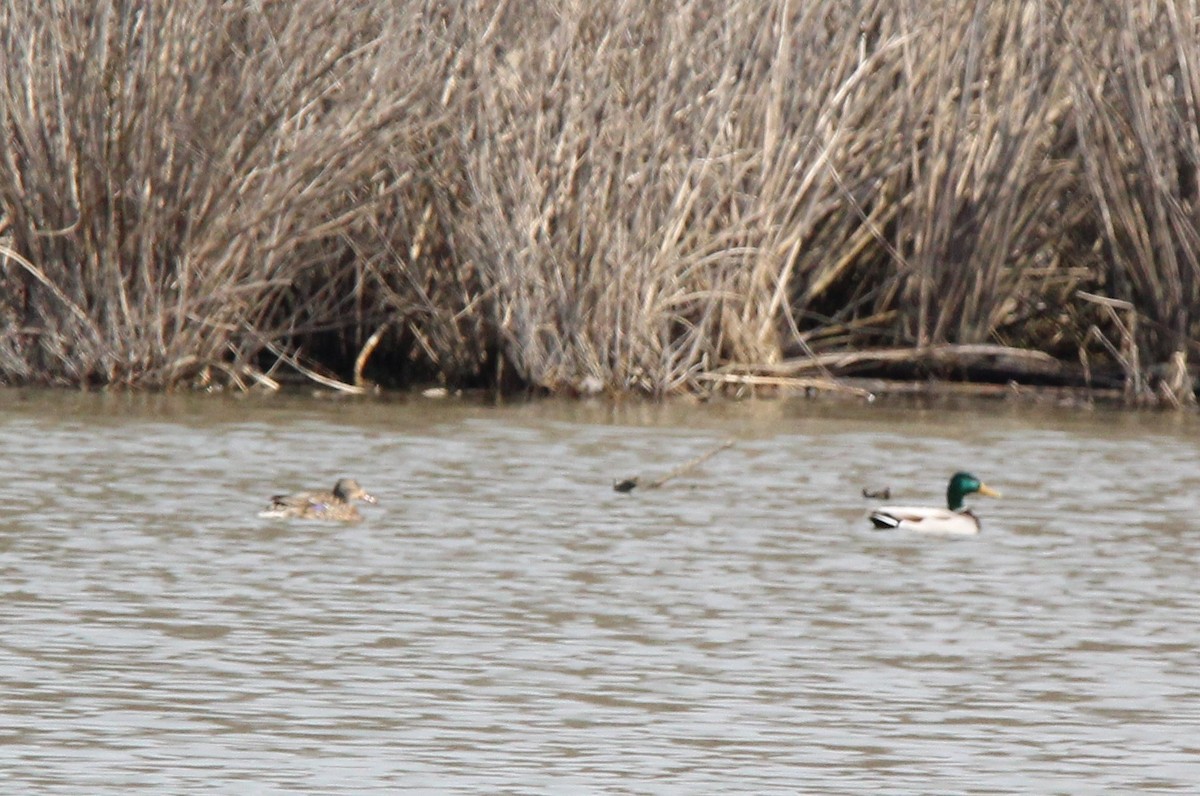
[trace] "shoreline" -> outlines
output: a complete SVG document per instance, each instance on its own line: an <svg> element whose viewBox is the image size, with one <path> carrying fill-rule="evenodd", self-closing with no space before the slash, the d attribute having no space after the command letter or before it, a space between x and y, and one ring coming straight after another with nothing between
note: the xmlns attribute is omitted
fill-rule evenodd
<svg viewBox="0 0 1200 796"><path fill-rule="evenodd" d="M1176 401L1160 392L1148 392L1134 401L1121 388L1021 383L1013 379L1005 382L938 379L909 379L860 376L815 378L738 375L725 374L707 391L654 395L630 391L515 389L501 391L491 387L449 387L429 381L402 386L361 385L352 391L330 387L331 378L317 383L296 375L276 382L273 386L241 390L218 384L192 389L137 388L126 385L66 385L0 382L0 390L10 394L41 393L120 396L150 399L169 397L204 397L246 399L279 397L304 398L318 402L415 400L460 401L481 405L510 405L545 401L583 404L597 402L618 406L707 404L801 400L821 404L830 404L926 407L935 404L1021 405L1084 410L1100 409L1139 412L1179 411L1188 414L1200 414L1200 403Z"/></svg>

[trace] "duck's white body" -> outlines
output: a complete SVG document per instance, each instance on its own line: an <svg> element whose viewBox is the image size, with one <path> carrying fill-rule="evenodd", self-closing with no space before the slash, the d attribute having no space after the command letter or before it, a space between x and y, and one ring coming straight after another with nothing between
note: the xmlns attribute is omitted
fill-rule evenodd
<svg viewBox="0 0 1200 796"><path fill-rule="evenodd" d="M998 498L1000 494L969 473L959 471L952 476L947 487L947 508L915 506L883 506L872 511L868 517L876 528L908 530L931 534L960 535L974 535L980 532L980 523L976 516L965 507L963 500L966 495L975 493Z"/></svg>
<svg viewBox="0 0 1200 796"><path fill-rule="evenodd" d="M908 530L925 533L961 535L973 535L980 532L980 522L969 510L953 511L945 508L908 506L884 506L871 511L869 518L876 528Z"/></svg>

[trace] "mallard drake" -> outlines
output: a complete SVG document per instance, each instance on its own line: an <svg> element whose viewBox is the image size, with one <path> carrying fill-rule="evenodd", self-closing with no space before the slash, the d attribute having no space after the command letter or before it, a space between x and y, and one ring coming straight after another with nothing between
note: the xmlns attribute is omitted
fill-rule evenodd
<svg viewBox="0 0 1200 796"><path fill-rule="evenodd" d="M377 499L365 491L354 479L344 478L337 481L331 492L316 491L274 496L266 509L259 513L259 517L278 518L295 518L332 521L353 522L361 520L362 516L351 501L360 500L373 504L377 503Z"/></svg>
<svg viewBox="0 0 1200 796"><path fill-rule="evenodd" d="M964 504L965 495L974 493L999 498L1001 494L967 472L958 472L951 477L947 490L947 508L894 506L884 506L871 511L869 518L876 528L885 529L897 528L928 533L955 534L967 535L979 533L980 521Z"/></svg>

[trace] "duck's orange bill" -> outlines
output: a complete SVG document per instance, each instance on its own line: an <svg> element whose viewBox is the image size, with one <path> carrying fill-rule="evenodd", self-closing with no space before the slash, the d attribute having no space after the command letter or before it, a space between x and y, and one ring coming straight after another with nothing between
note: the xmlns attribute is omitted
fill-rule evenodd
<svg viewBox="0 0 1200 796"><path fill-rule="evenodd" d="M1001 492L993 489L984 484L981 483L978 490L979 494L986 496L998 498L1002 497Z"/></svg>

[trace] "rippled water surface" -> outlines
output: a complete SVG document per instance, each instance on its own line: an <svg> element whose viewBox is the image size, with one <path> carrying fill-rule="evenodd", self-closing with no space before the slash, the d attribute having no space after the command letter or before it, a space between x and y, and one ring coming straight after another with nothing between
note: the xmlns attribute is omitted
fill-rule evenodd
<svg viewBox="0 0 1200 796"><path fill-rule="evenodd" d="M111 396L10 392L0 394L1 574L4 620L0 641L0 780L11 793L177 792L212 787L225 792L1050 793L1194 792L1200 777L1200 600L1200 422L1193 416L1015 409L1000 404L940 410L776 402L661 407L539 403L500 407L414 398L382 402ZM1006 495L973 503L985 525L979 536L946 540L870 530L861 488L891 486L894 502L940 503L949 473L967 467ZM264 499L283 490L330 486L350 474L381 499L358 526L258 519ZM614 478L661 475L730 437L737 444L658 490L612 491Z"/></svg>

